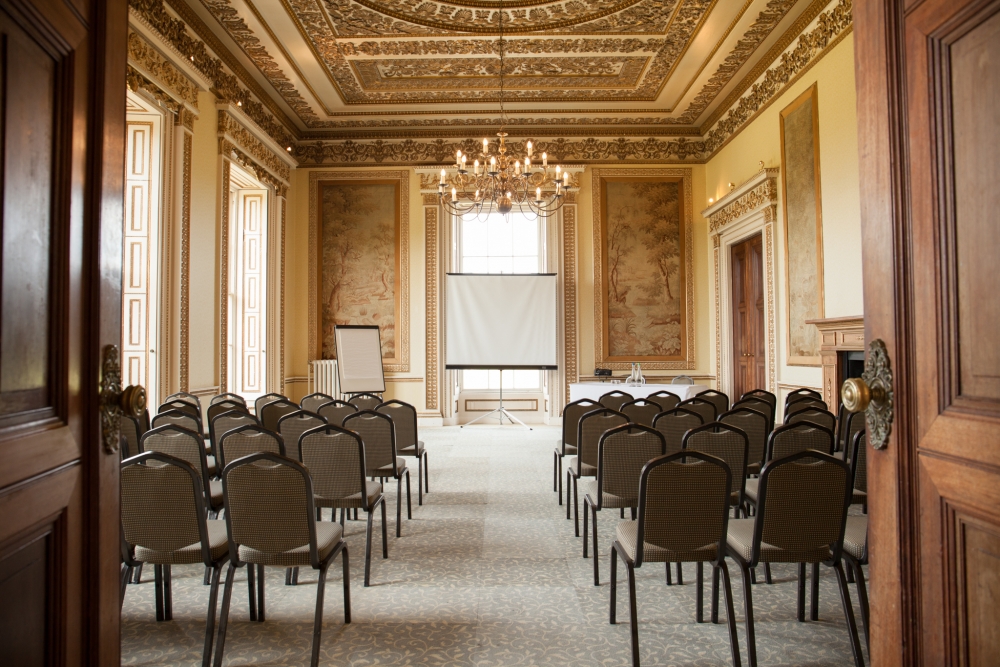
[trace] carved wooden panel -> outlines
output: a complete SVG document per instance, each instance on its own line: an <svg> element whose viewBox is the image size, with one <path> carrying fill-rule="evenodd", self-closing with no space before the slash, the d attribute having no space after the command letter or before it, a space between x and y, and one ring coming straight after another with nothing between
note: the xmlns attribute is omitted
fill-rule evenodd
<svg viewBox="0 0 1000 667"><path fill-rule="evenodd" d="M959 663L973 667L986 667L994 664L1000 652L1000 627L996 623L996 608L1000 601L1000 526L988 524L959 515L956 522L956 541L958 548L957 568L959 628L961 633L958 645L964 648L964 654L959 654Z"/></svg>

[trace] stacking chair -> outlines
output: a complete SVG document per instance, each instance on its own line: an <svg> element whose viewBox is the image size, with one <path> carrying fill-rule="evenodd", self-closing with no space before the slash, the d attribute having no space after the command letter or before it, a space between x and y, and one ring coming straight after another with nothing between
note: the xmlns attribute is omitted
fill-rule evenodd
<svg viewBox="0 0 1000 667"><path fill-rule="evenodd" d="M622 405L633 400L633 398L630 394L617 390L612 390L602 395L598 401L603 407L619 411Z"/></svg>
<svg viewBox="0 0 1000 667"><path fill-rule="evenodd" d="M704 422L699 414L683 408L678 408L658 414L653 421L653 428L660 432L664 437L666 445L665 454L671 454L681 451L682 447L683 437L689 430L701 426Z"/></svg>
<svg viewBox="0 0 1000 667"><path fill-rule="evenodd" d="M126 565L122 583L126 582L131 571L146 562L154 565L156 593L156 612L158 621L173 620L169 570L172 565L202 563L212 571L202 665L208 667L211 661L219 583L222 565L229 559L229 546L225 523L217 520L207 521L201 480L195 469L183 460L158 452L148 452L123 460L121 470L121 491L122 557Z"/></svg>
<svg viewBox="0 0 1000 667"><path fill-rule="evenodd" d="M348 402L355 406L359 410L373 410L382 403L382 398L376 394L367 392L352 395Z"/></svg>
<svg viewBox="0 0 1000 667"><path fill-rule="evenodd" d="M719 416L717 421L738 428L747 435L749 444L747 463L747 475L758 475L762 466L765 453L768 433L768 419L766 415L754 409L745 407L737 407Z"/></svg>
<svg viewBox="0 0 1000 667"><path fill-rule="evenodd" d="M696 451L714 456L725 462L732 474L730 506L735 507L734 518L738 518L739 509L743 506L749 445L748 435L736 427L720 422L712 422L689 431L684 435L682 447L685 450Z"/></svg>
<svg viewBox="0 0 1000 667"><path fill-rule="evenodd" d="M863 659L845 573L841 562L847 513L851 495L849 468L843 461L827 454L814 451L803 451L783 458L769 461L762 471L760 479L760 493L756 517L748 519L731 520L728 527L727 553L739 564L743 578L749 661L751 667L756 667L757 663L752 602L751 569L760 563L799 563L799 621L804 620L805 580L806 563L813 564L813 592L818 588L817 572L819 563L835 569L856 666L862 667ZM811 617L815 620L818 616L814 597Z"/></svg>
<svg viewBox="0 0 1000 667"><path fill-rule="evenodd" d="M327 422L320 415L303 410L300 410L285 414L278 419L276 431L281 437L284 442L287 456L297 460L301 460L301 456L298 450L300 436L307 431L327 425Z"/></svg>
<svg viewBox="0 0 1000 667"><path fill-rule="evenodd" d="M162 453L181 459L194 469L200 477L203 491L210 513L210 518L214 518L223 507L223 498L221 484L218 480L211 479L206 451L200 434L176 425L169 424L155 427L145 433L140 440L141 451Z"/></svg>
<svg viewBox="0 0 1000 667"><path fill-rule="evenodd" d="M427 462L427 454L425 446L418 438L416 409L411 405L402 401L394 399L383 403L376 408L376 412L388 415L393 421L395 433L397 455L415 457L418 463L418 505L422 505L422 494L429 491L429 472ZM421 476L423 476L423 487L421 487Z"/></svg>
<svg viewBox="0 0 1000 667"><path fill-rule="evenodd" d="M849 567L848 573L853 572L854 578L858 592L860 611L866 642L869 646L870 654L870 634L869 623L870 609L864 575L861 565L868 563L867 540L868 516L848 516L846 520L843 549L843 556Z"/></svg>
<svg viewBox="0 0 1000 667"><path fill-rule="evenodd" d="M263 406L257 415L262 425L268 430L277 431L278 427L278 422L283 416L300 410L298 405L286 399L282 398L269 402Z"/></svg>
<svg viewBox="0 0 1000 667"><path fill-rule="evenodd" d="M558 490L558 501L562 506L562 459L566 456L577 454L577 438L579 421L584 414L595 409L600 409L600 404L589 399L581 399L566 405L563 411L562 420L562 434L558 445L554 451L554 474L553 491Z"/></svg>
<svg viewBox="0 0 1000 667"><path fill-rule="evenodd" d="M335 400L332 396L319 392L315 392L302 398L299 404L302 409L311 412L316 413L319 407Z"/></svg>
<svg viewBox="0 0 1000 667"><path fill-rule="evenodd" d="M290 567L311 566L318 571L317 599L313 633L311 667L318 667L323 616L324 592L328 568L338 554L343 554L344 623L350 623L349 561L347 544L342 540L343 528L337 522L316 522L312 483L308 470L300 463L273 453L257 453L230 463L223 470L222 481L227 509L226 518L229 540L230 561L227 572L214 666L222 667L231 598L236 568L246 565L259 569L258 594L261 611L263 607L263 566ZM257 620L264 620L261 612Z"/></svg>
<svg viewBox="0 0 1000 667"><path fill-rule="evenodd" d="M668 411L676 408L680 401L681 400L679 396L666 390L661 390L647 396L645 400L656 403L661 406L661 411Z"/></svg>
<svg viewBox="0 0 1000 667"><path fill-rule="evenodd" d="M768 419L767 433L770 434L774 427L775 423L775 408L774 404L762 398L754 397L746 397L733 404L732 409L743 408L749 408L764 414Z"/></svg>
<svg viewBox="0 0 1000 667"><path fill-rule="evenodd" d="M299 444L302 462L308 468L313 481L314 500L318 513L322 507L332 508L335 520L336 509L341 508L341 525L344 525L344 514L347 509L363 509L367 514L364 587L368 587L370 582L372 530L375 510L381 505L382 523L382 543L383 559L388 558L386 509L381 483L366 480L366 460L364 443L358 434L336 426L325 425L302 434Z"/></svg>
<svg viewBox="0 0 1000 667"><path fill-rule="evenodd" d="M867 514L867 482L866 459L866 430L862 429L855 434L852 445L850 463L853 484L852 489L852 504L861 504L863 512Z"/></svg>
<svg viewBox="0 0 1000 667"><path fill-rule="evenodd" d="M639 496L639 479L644 466L651 460L664 454L665 442L661 433L647 426L631 423L604 431L598 442L598 462L596 479L582 482L584 500L583 557L587 558L587 536L588 508L592 519L594 585L599 586L597 526L597 512L604 508L630 509L634 520Z"/></svg>
<svg viewBox="0 0 1000 667"><path fill-rule="evenodd" d="M258 418L261 418L262 410L264 406L271 402L279 400L287 400L286 396L276 393L269 393L257 398L254 402L254 412Z"/></svg>
<svg viewBox="0 0 1000 667"><path fill-rule="evenodd" d="M283 440L278 434L264 429L256 424L248 424L225 431L220 437L218 445L218 452L220 463L223 467L243 457L262 452L268 452L286 456L286 446Z"/></svg>
<svg viewBox="0 0 1000 667"><path fill-rule="evenodd" d="M790 392L786 395L785 402L786 407L789 404L802 398L809 398L822 399L822 394L815 390L807 388L800 388Z"/></svg>
<svg viewBox="0 0 1000 667"><path fill-rule="evenodd" d="M578 480L582 477L596 477L599 451L599 439L607 430L629 423L628 417L620 412L606 407L593 410L584 414L579 420L577 438L578 448L577 455L567 460L567 500L571 480L573 489L573 512L576 537L580 536L579 521ZM569 517L570 507L567 501L567 520Z"/></svg>
<svg viewBox="0 0 1000 667"><path fill-rule="evenodd" d="M849 462L854 439L857 433L866 428L866 417L864 412L850 413L842 406L841 409L841 417L838 422L838 440L836 449L841 451L837 454Z"/></svg>
<svg viewBox="0 0 1000 667"><path fill-rule="evenodd" d="M690 376L684 375L680 375L673 377L670 384L675 385L694 385L694 380Z"/></svg>
<svg viewBox="0 0 1000 667"><path fill-rule="evenodd" d="M765 464L808 450L812 450L832 456L834 440L832 432L821 426L806 421L778 427L770 434L764 460ZM751 505L756 507L758 498L759 478L746 481L745 500Z"/></svg>
<svg viewBox="0 0 1000 667"><path fill-rule="evenodd" d="M777 404L777 397L773 393L763 389L754 389L741 395L740 400L751 398L767 401L771 406L773 411Z"/></svg>
<svg viewBox="0 0 1000 667"><path fill-rule="evenodd" d="M712 402L716 409L716 416L722 414L730 409L729 402L729 397L724 393L709 389L698 393L695 397Z"/></svg>
<svg viewBox="0 0 1000 667"><path fill-rule="evenodd" d="M122 453L122 459L133 457L140 453L140 438L147 429L144 427L142 418L129 415L123 413L121 423L121 432L123 440Z"/></svg>
<svg viewBox="0 0 1000 667"><path fill-rule="evenodd" d="M657 458L645 464L639 479L638 518L618 523L610 555L611 560L610 623L616 624L617 562L620 557L626 568L628 585L633 667L640 667L636 597L635 570L647 562L666 562L666 572L670 572L670 563L696 562L698 577L696 621L703 622L703 562L711 563L714 571L722 570L726 591L727 617L734 667L741 665L729 573L725 560L728 511L732 474L723 461L701 452L684 452Z"/></svg>
<svg viewBox="0 0 1000 667"><path fill-rule="evenodd" d="M215 416L211 421L209 427L210 439L217 458L222 457L219 453L219 444L222 437L228 432L244 426L259 426L259 420L254 416L242 410L232 410ZM226 462L221 459L218 464L220 469L225 466ZM235 460L231 456L230 461Z"/></svg>
<svg viewBox="0 0 1000 667"><path fill-rule="evenodd" d="M786 415L785 424L792 424L802 422L807 422L819 425L835 433L837 426L836 417L828 410L812 407L790 413Z"/></svg>
<svg viewBox="0 0 1000 667"><path fill-rule="evenodd" d="M337 400L321 405L317 412L320 416L327 420L328 423L337 426L342 426L345 418L359 410L349 403Z"/></svg>
<svg viewBox="0 0 1000 667"><path fill-rule="evenodd" d="M214 396L210 401L210 405L223 401L232 401L240 403L246 407L246 400L240 394L232 393L225 393Z"/></svg>
<svg viewBox="0 0 1000 667"><path fill-rule="evenodd" d="M179 411L190 415L196 419L201 425L202 416L200 406L193 403L187 400L174 399L166 401L159 406L157 410L160 414L171 411Z"/></svg>
<svg viewBox="0 0 1000 667"><path fill-rule="evenodd" d="M661 406L657 403L648 401L647 399L640 398L628 402L622 405L620 411L628 416L631 422L650 427L656 415L663 411Z"/></svg>
<svg viewBox="0 0 1000 667"><path fill-rule="evenodd" d="M827 405L822 399L811 397L800 397L786 404L785 409L785 414L786 420L789 415L802 410L814 408L825 410L829 409Z"/></svg>
<svg viewBox="0 0 1000 667"><path fill-rule="evenodd" d="M207 419L209 423L209 428L211 431L211 421L217 416L226 412L236 411L250 414L245 403L227 400L224 400L211 404L207 410Z"/></svg>
<svg viewBox="0 0 1000 667"><path fill-rule="evenodd" d="M696 397L679 402L678 407L699 414L704 423L714 422L716 418L717 413L715 404L702 398Z"/></svg>
<svg viewBox="0 0 1000 667"><path fill-rule="evenodd" d="M192 393L181 391L183 392L177 392L166 397L165 402L169 402L175 400L179 400L187 402L195 406L200 409L201 405L200 399Z"/></svg>
<svg viewBox="0 0 1000 667"><path fill-rule="evenodd" d="M160 412L152 418L151 427L155 428L168 425L174 425L198 434L204 447L206 447L207 460L209 475L213 477L217 476L219 469L210 443L205 443L200 417L188 412L173 409Z"/></svg>
<svg viewBox="0 0 1000 667"><path fill-rule="evenodd" d="M410 487L410 475L404 459L397 456L395 432L393 421L389 416L370 410L362 410L349 416L345 419L343 428L357 433L361 438L365 447L366 475L372 478L378 478L382 483L387 478L397 479L397 503L396 538L401 536L402 483L404 476L406 480L407 510L408 520L412 520L412 513Z"/></svg>

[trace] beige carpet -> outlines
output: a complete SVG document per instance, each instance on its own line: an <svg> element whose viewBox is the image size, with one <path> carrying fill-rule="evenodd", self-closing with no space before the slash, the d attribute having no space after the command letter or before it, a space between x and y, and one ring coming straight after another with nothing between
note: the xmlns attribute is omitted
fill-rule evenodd
<svg viewBox="0 0 1000 667"><path fill-rule="evenodd" d="M403 665L549 665L631 665L625 572L619 567L619 625L608 624L608 546L618 512L602 512L599 523L602 586L592 586L592 561L581 559L581 545L552 489L552 451L559 429L475 426L421 430L429 451L431 492L418 508L413 463L413 521L403 520L401 539L395 539L395 488L389 488L389 560L381 560L378 536L373 549L372 587L363 588L364 521L347 522L351 564L352 624L344 626L340 560L331 567L327 585L321 664L342 666ZM764 665L853 665L846 627L833 572L822 567L819 622L796 622L795 566L779 566L774 569L775 585L753 587L759 664ZM202 585L202 566L173 568L173 621L156 623L152 567L146 567L141 584L128 586L122 617L122 665L200 665L209 588ZM284 570L267 570L266 622L249 622L245 568L237 572L224 665L308 665L316 589L314 573L303 570L298 587L284 587ZM644 665L731 665L727 626L695 623L694 565L685 566L685 585L665 587L662 565L647 565L637 571L640 648ZM741 582L736 566L731 566L743 665L747 664Z"/></svg>

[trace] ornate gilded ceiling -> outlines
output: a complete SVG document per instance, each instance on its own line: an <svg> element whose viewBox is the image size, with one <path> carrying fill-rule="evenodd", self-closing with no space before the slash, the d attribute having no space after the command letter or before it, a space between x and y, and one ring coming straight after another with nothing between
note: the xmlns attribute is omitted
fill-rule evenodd
<svg viewBox="0 0 1000 667"><path fill-rule="evenodd" d="M512 132L543 130L547 136L586 137L697 137L727 99L742 94L748 76L757 76L827 4L822 0L406 0L164 0L168 12L206 38L213 52L226 51L254 80L251 87L269 94L302 139L457 138L487 130L499 121L499 24L502 14L505 38L504 100ZM132 0L133 9L147 7L156 0Z"/></svg>

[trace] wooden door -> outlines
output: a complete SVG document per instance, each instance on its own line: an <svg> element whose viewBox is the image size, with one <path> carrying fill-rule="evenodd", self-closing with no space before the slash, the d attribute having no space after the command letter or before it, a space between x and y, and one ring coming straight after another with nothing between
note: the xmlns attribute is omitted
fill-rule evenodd
<svg viewBox="0 0 1000 667"><path fill-rule="evenodd" d="M734 400L747 391L766 387L765 364L765 350L762 237L758 234L731 247L731 258L733 321L733 336Z"/></svg>
<svg viewBox="0 0 1000 667"><path fill-rule="evenodd" d="M1000 410L1000 275L995 266L1000 242L1000 166L1000 4L995 0L862 0L854 6L860 144L866 340L884 339L893 369L895 416L886 448L868 454L872 608L872 662L876 665L995 665L1000 651Z"/></svg>
<svg viewBox="0 0 1000 667"><path fill-rule="evenodd" d="M0 0L0 229L2 236L0 283L0 663L7 667L27 665L119 665L118 608L118 454L103 449L98 408L102 345L118 343L120 331L126 4L92 0L38 1Z"/></svg>

